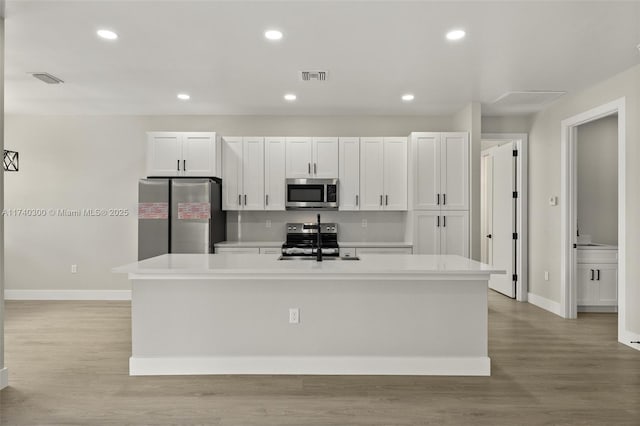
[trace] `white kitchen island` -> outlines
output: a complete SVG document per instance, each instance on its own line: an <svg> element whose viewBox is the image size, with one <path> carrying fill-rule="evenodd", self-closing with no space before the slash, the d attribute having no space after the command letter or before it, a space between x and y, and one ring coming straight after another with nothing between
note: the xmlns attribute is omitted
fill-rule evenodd
<svg viewBox="0 0 640 426"><path fill-rule="evenodd" d="M361 260L279 261L277 255L231 254L169 254L115 268L115 272L128 273L132 284L132 355L130 362L130 375L256 374L490 375L490 360L488 356L487 295L488 280L491 273L502 273L486 265L457 256L401 255L364 255ZM290 323L290 309L299 309L299 323Z"/></svg>

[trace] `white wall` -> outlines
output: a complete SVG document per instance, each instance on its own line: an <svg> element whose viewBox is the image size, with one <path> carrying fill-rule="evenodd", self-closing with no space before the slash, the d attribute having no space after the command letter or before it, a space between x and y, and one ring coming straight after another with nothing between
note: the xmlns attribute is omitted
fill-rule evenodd
<svg viewBox="0 0 640 426"><path fill-rule="evenodd" d="M20 173L6 174L5 207L9 209L49 208L129 208L133 215L127 217L5 217L6 285L8 289L74 289L107 290L129 289L126 276L112 274L109 270L114 266L135 261L137 256L137 221L135 217L137 197L137 180L145 174L145 131L154 130L199 131L214 130L226 135L255 135L404 136L413 131L451 131L452 121L449 117L388 116L150 116L36 116L8 115L6 119L6 144L8 148L20 151ZM381 219L379 215L364 215L373 219L369 229L380 231L387 238L403 226L402 217L395 212ZM374 239L373 233L362 235L359 227L346 235ZM345 222L359 226L358 214L343 213L349 216ZM264 226L260 214L253 214L256 232ZM70 264L78 264L78 274L70 274ZM282 213L273 215L280 223Z"/></svg>
<svg viewBox="0 0 640 426"><path fill-rule="evenodd" d="M626 259L627 270L624 278L627 284L626 329L635 333L640 333L640 310L637 305L640 298L640 207L640 192L637 187L640 180L640 170L637 166L640 160L640 69L639 65L578 93L565 96L543 111L534 116L529 139L530 168L529 179L529 280L530 292L555 302L560 303L560 251L561 204L567 201L560 199L558 206L550 206L547 201L549 196L559 196L561 189L560 171L561 167L560 124L563 120L622 97L626 98L626 209L627 250ZM544 281L544 271L550 271L550 281Z"/></svg>
<svg viewBox="0 0 640 426"><path fill-rule="evenodd" d="M618 241L618 151L617 146L618 130L617 115L607 117L579 126L577 130L577 200L578 206L577 213L578 227L581 235L591 235L593 242L617 245Z"/></svg>
<svg viewBox="0 0 640 426"><path fill-rule="evenodd" d="M530 115L525 115L523 116L483 116L481 120L482 133L526 133L528 134L531 128L532 116Z"/></svg>
<svg viewBox="0 0 640 426"><path fill-rule="evenodd" d="M470 258L480 260L481 254L480 223L481 217L481 189L480 185L481 181L481 135L482 131L481 126L481 106L479 102L472 102L453 116L453 127L452 131L462 131L469 132L470 138L470 159L469 163L470 189Z"/></svg>

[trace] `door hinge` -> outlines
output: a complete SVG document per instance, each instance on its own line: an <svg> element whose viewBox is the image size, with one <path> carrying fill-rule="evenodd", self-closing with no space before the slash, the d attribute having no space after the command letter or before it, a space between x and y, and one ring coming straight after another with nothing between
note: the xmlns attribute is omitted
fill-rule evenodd
<svg viewBox="0 0 640 426"><path fill-rule="evenodd" d="M518 198L518 193L519 192L515 191L513 193L513 198L516 199Z"/></svg>
<svg viewBox="0 0 640 426"><path fill-rule="evenodd" d="M517 274L513 274L512 276L512 280L515 281L517 281L517 276L518 278Z"/></svg>
<svg viewBox="0 0 640 426"><path fill-rule="evenodd" d="M518 233L513 233L512 238L514 239L512 240L517 240L518 238Z"/></svg>
<svg viewBox="0 0 640 426"><path fill-rule="evenodd" d="M513 150L513 156L516 157L518 156L518 150Z"/></svg>

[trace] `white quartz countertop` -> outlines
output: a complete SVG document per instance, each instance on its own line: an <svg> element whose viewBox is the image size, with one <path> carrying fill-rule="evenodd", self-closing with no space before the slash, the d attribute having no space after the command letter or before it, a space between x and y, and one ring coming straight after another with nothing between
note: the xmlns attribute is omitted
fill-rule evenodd
<svg viewBox="0 0 640 426"><path fill-rule="evenodd" d="M281 247L284 241L225 241L214 244L217 247L242 248L262 248ZM382 247L390 247L394 248L397 247L402 248L409 247L413 247L413 244L406 242L359 242L339 241L338 243L341 247L350 248L360 248L371 247L375 248Z"/></svg>
<svg viewBox="0 0 640 426"><path fill-rule="evenodd" d="M259 280L276 278L317 279L335 278L400 279L414 278L437 279L472 279L471 276L488 278L491 273L504 275L505 271L463 257L451 255L402 255L368 254L360 256L360 260L326 260L320 263L313 260L278 260L279 255L237 254L219 253L221 254L167 254L114 268L113 272L129 274L141 279L147 276L174 276L178 278L238 278Z"/></svg>

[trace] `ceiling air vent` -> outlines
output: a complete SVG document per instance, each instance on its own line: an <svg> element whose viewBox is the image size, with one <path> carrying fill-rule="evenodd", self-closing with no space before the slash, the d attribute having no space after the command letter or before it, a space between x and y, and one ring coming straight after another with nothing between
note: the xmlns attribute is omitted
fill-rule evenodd
<svg viewBox="0 0 640 426"><path fill-rule="evenodd" d="M320 70L311 70L307 71L300 71L300 77L302 81L326 81L328 77L328 71Z"/></svg>
<svg viewBox="0 0 640 426"><path fill-rule="evenodd" d="M567 93L563 91L541 91L535 90L533 91L514 91L508 92L502 95L494 101L483 107L483 112L495 114L524 113L531 113L539 111L543 109L550 103Z"/></svg>
<svg viewBox="0 0 640 426"><path fill-rule="evenodd" d="M64 81L59 78L47 73L43 72L34 72L36 73L31 73L33 77L48 84L57 84L64 83Z"/></svg>

